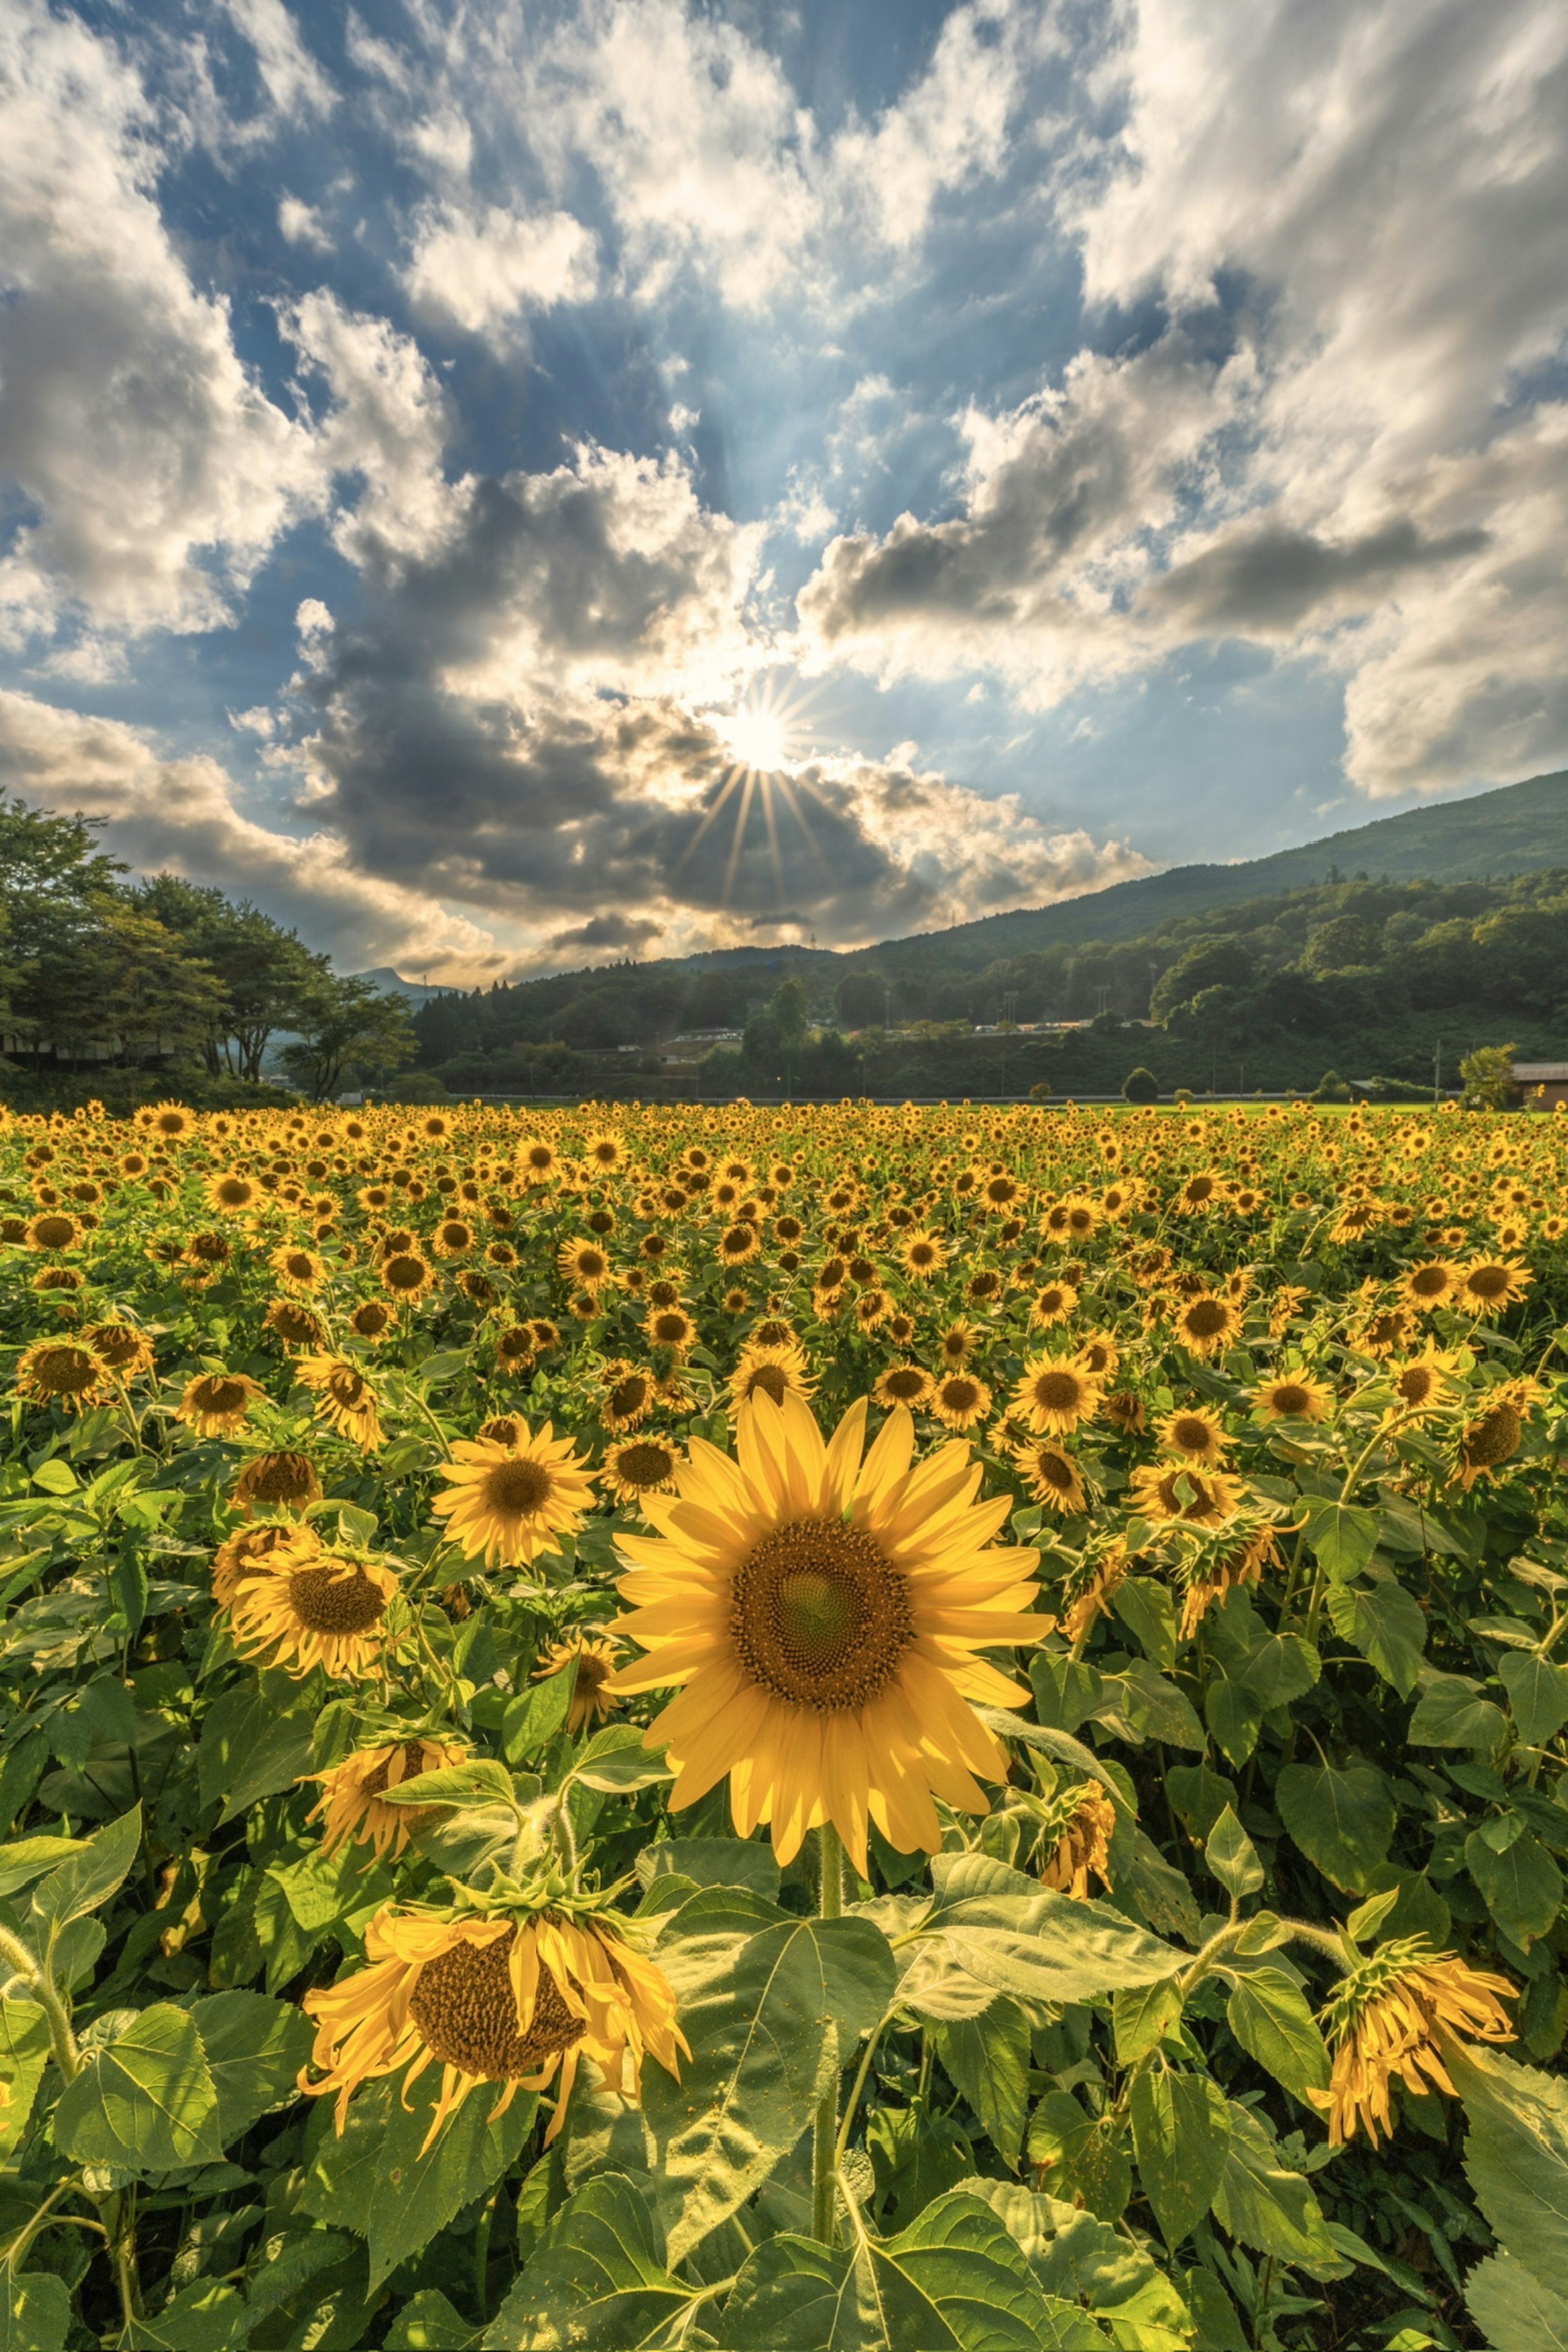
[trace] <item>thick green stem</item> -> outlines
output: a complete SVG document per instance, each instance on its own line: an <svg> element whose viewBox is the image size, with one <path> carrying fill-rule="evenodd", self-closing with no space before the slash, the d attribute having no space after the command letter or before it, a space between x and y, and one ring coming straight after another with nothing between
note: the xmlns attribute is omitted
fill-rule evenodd
<svg viewBox="0 0 1568 2352"><path fill-rule="evenodd" d="M834 2243L837 2199L836 2148L837 2131L838 2071L835 2064L819 2100L814 2128L813 2171L813 2234L819 2242L830 2246ZM838 1835L831 1822L825 1822L818 1833L820 1879L819 1916L825 1919L841 1916L843 1886L842 1850Z"/></svg>

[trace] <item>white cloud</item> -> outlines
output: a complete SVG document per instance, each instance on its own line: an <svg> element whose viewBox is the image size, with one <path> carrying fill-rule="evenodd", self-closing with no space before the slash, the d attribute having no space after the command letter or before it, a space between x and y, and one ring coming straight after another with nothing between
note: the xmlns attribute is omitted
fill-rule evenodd
<svg viewBox="0 0 1568 2352"><path fill-rule="evenodd" d="M285 120L321 119L331 112L337 96L327 75L301 41L296 25L280 0L222 0L226 14L255 51L258 67L274 110Z"/></svg>
<svg viewBox="0 0 1568 2352"><path fill-rule="evenodd" d="M508 326L525 308L587 300L597 288L597 269L593 236L570 214L557 210L531 217L494 206L477 215L449 205L426 207L419 216L413 250L403 278L416 308L479 334Z"/></svg>
<svg viewBox="0 0 1568 2352"><path fill-rule="evenodd" d="M279 204L279 224L280 232L288 242L321 252L331 251L332 240L318 211L301 200L286 194Z"/></svg>

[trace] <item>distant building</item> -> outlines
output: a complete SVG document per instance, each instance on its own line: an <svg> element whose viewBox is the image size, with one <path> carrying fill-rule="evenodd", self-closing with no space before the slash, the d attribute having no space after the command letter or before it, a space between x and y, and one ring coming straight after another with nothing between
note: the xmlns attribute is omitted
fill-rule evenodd
<svg viewBox="0 0 1568 2352"><path fill-rule="evenodd" d="M1512 1066L1512 1078L1522 1091L1528 1107L1551 1109L1568 1100L1568 1062L1516 1063Z"/></svg>

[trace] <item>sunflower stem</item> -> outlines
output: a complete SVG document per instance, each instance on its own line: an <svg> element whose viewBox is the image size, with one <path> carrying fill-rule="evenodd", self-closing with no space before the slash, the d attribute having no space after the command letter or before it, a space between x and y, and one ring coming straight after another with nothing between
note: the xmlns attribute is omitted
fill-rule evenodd
<svg viewBox="0 0 1568 2352"><path fill-rule="evenodd" d="M813 2236L820 2242L831 2247L836 2235L837 2106L840 2072L835 2063L819 2100L814 2127L813 2168ZM842 1850L838 1833L831 1822L824 1822L818 1832L819 1885L819 1917L835 1919L842 1915L843 1880Z"/></svg>

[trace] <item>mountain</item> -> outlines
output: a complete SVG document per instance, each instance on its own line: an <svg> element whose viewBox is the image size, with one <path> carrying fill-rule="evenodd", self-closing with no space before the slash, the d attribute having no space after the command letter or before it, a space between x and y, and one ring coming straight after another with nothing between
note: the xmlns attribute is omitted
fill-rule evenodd
<svg viewBox="0 0 1568 2352"><path fill-rule="evenodd" d="M435 999L461 992L449 986L433 985L408 981L392 967L382 967L364 971L349 976L372 983L382 994L397 993L405 997L415 1010Z"/></svg>
<svg viewBox="0 0 1568 2352"><path fill-rule="evenodd" d="M1137 938L1174 919L1337 878L1458 882L1568 866L1568 770L1469 797L1405 812L1252 861L1180 866L1035 909L1020 909L854 951L846 962L872 962L888 975L939 966L949 971L981 971L994 961L1054 946Z"/></svg>

